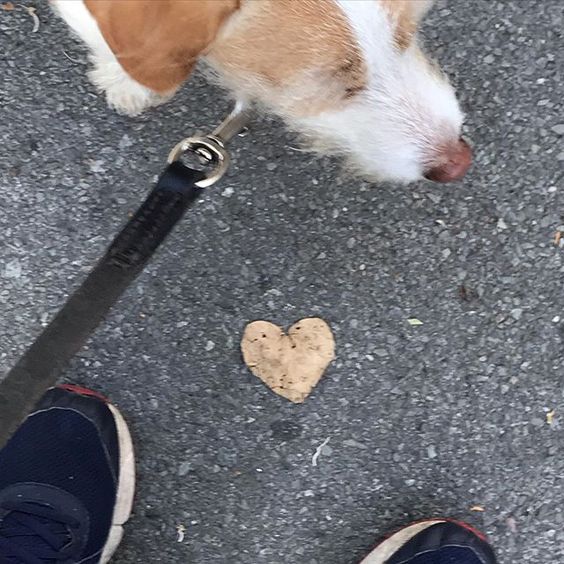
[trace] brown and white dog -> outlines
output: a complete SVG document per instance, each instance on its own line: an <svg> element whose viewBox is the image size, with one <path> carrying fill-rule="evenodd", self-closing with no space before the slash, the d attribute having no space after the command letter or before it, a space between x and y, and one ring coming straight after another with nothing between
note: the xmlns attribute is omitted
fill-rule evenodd
<svg viewBox="0 0 564 564"><path fill-rule="evenodd" d="M463 116L451 85L435 64L424 55L417 43L416 28L434 0L52 0L58 11L91 48L94 68L89 75L96 86L105 92L110 106L131 116L169 99L189 75L198 59L203 59L238 99L256 103L283 118L289 127L308 136L321 151L342 155L364 175L378 179L409 183L423 177L443 182L461 179L471 164L471 149L461 137Z"/></svg>

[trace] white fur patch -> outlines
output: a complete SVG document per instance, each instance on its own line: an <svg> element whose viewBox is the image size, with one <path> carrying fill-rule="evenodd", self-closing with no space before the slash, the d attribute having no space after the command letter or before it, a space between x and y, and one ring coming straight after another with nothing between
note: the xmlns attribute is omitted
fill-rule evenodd
<svg viewBox="0 0 564 564"><path fill-rule="evenodd" d="M159 95L141 84L128 75L119 62L105 40L94 18L81 0L53 0L52 4L69 25L88 46L91 50L90 59L94 66L93 70L89 72L89 77L94 85L101 91L105 92L108 105L120 113L133 116L150 107L155 106L166 101L169 97Z"/></svg>
<svg viewBox="0 0 564 564"><path fill-rule="evenodd" d="M335 0L347 18L366 64L368 76L368 87L349 102L344 102L342 108L313 117L293 120L293 126L321 138L331 149L348 157L350 161L364 172L377 178L406 182L418 180L432 163L441 147L458 140L463 118L454 92L448 81L423 55L415 43L402 52L395 44L393 22L377 0Z"/></svg>

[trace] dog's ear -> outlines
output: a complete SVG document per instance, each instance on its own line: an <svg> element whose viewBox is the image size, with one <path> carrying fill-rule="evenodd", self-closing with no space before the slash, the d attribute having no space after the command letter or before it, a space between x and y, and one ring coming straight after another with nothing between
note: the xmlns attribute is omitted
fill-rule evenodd
<svg viewBox="0 0 564 564"><path fill-rule="evenodd" d="M96 20L106 41L127 73L138 82L156 92L165 94L174 90L187 78L199 57L214 40L222 24L239 6L239 0L85 0L85 5Z"/></svg>
<svg viewBox="0 0 564 564"><path fill-rule="evenodd" d="M422 19L429 10L434 2L434 0L382 0L383 4L396 24L395 33L395 41L398 47L403 50L408 48L415 36L418 27Z"/></svg>
<svg viewBox="0 0 564 564"><path fill-rule="evenodd" d="M410 5L413 20L415 21L416 25L418 25L422 19L427 13L431 8L435 1L436 0L407 0Z"/></svg>

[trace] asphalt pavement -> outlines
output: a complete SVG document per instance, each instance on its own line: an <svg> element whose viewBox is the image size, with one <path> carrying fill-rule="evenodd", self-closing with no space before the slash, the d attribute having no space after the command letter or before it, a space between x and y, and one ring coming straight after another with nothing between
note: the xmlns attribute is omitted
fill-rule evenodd
<svg viewBox="0 0 564 564"><path fill-rule="evenodd" d="M424 28L426 44L456 83L467 117L466 134L477 151L474 167L464 181L447 187L424 182L405 187L364 183L342 171L338 162L300 151L297 139L272 118L258 118L248 136L234 142L231 172L192 211L65 374L65 379L88 385L110 396L126 416L134 433L138 462L138 490L134 512L115 563L355 564L381 536L410 520L445 515L468 521L484 530L495 544L501 563L564 563L564 219L563 10L561 0L439 2ZM132 120L112 113L86 79L86 52L44 3L36 3L40 29L34 34L32 16L19 5L12 11L0 10L0 374L8 369L94 263L117 230L143 198L172 145L187 134L217 124L229 106L223 93L196 75L171 103ZM243 365L239 345L245 324L263 318L286 327L306 316L323 316L336 334L337 358L305 404L295 406L269 392ZM326 439L315 467L311 457Z"/></svg>

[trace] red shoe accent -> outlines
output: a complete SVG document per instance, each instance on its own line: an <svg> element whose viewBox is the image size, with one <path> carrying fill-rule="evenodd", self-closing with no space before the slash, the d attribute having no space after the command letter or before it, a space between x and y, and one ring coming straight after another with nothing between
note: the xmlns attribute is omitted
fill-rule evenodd
<svg viewBox="0 0 564 564"><path fill-rule="evenodd" d="M477 529L470 525L464 522L453 519L445 519L445 521L458 525L464 528L472 533L484 542L488 543L488 539L486 535Z"/></svg>
<svg viewBox="0 0 564 564"><path fill-rule="evenodd" d="M98 399L106 403L110 403L108 398L97 392L81 386L73 384L64 384L56 386L67 391L81 395L93 397Z"/></svg>

